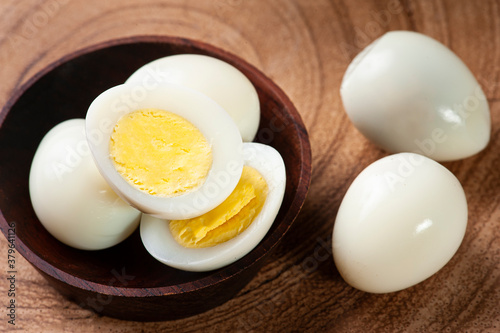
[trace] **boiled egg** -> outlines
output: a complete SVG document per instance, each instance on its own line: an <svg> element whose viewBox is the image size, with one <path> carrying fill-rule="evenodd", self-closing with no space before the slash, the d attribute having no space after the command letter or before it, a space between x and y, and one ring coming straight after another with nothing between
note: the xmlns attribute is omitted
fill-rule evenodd
<svg viewBox="0 0 500 333"><path fill-rule="evenodd" d="M490 114L487 99L480 85L466 65L448 48L434 39L415 32L405 31L393 31L387 33L372 43L356 56L349 66L343 78L340 91L345 111L356 128L372 142L391 153L404 152L415 152L429 157L437 161L447 161L465 158L477 153L487 146L490 136Z"/></svg>
<svg viewBox="0 0 500 333"><path fill-rule="evenodd" d="M37 149L31 166L29 178L29 189L31 201L35 212L42 225L58 240L68 245L79 249L90 250L98 250L110 247L120 242L129 236L138 226L141 213L127 204L116 195L100 174L94 163L86 138L84 119L72 119L59 124L49 131L40 143Z"/></svg>
<svg viewBox="0 0 500 333"><path fill-rule="evenodd" d="M88 143L98 168L104 178L118 195L131 205L144 213L160 218L171 219L186 219L201 215L214 208L225 200L238 184L243 168L242 141L238 128L225 110L206 95L192 89L170 83L165 83L149 86L133 83L127 83L109 89L98 96L89 107L86 118L86 130Z"/></svg>
<svg viewBox="0 0 500 333"><path fill-rule="evenodd" d="M362 171L351 184L342 201L334 225L332 243L335 264L344 280L355 288L372 293L388 293L408 288L428 278L442 268L453 256L461 244L467 226L467 202L462 186L454 175L443 166L431 159L414 153L400 153L385 157L371 164Z"/></svg>
<svg viewBox="0 0 500 333"><path fill-rule="evenodd" d="M180 221L161 219L144 214L141 222L140 231L143 244L150 254L162 263L175 268L188 271L209 271L225 266L241 258L253 249L266 235L279 211L284 194L286 183L286 177L285 166L280 154L272 147L257 143L243 143L244 169L239 183L231 195L218 207L204 215L193 219Z"/></svg>
<svg viewBox="0 0 500 333"><path fill-rule="evenodd" d="M194 89L208 96L224 108L229 114L237 125L243 140L247 142L253 141L258 129L260 118L260 104L256 90L248 78L238 69L226 62L209 56L192 54L179 54L158 59L143 66L131 75L126 82L139 84L145 87L153 87L164 82L174 83Z"/></svg>

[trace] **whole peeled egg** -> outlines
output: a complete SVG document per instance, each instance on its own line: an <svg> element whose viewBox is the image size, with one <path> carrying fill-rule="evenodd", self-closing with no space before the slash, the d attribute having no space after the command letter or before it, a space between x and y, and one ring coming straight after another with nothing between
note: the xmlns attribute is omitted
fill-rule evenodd
<svg viewBox="0 0 500 333"><path fill-rule="evenodd" d="M84 119L71 119L58 124L47 133L40 143L33 160L30 171L29 180L29 188L30 196L34 210L41 223L55 238L68 245L79 249L90 250L98 250L110 247L120 242L129 236L138 226L141 213L127 204L116 195L103 178L96 167L86 140Z"/></svg>
<svg viewBox="0 0 500 333"><path fill-rule="evenodd" d="M226 62L206 55L188 54L179 54L161 58L146 64L140 68L127 79L126 83L134 83L146 86L152 86L166 82L181 85L199 91L215 101L226 110L238 127L243 141L248 142L253 141L258 129L260 118L260 105L257 92L250 80L238 69Z"/></svg>
<svg viewBox="0 0 500 333"><path fill-rule="evenodd" d="M372 142L391 153L404 152L415 152L429 157L437 161L447 161L465 158L477 153L487 146L490 136L490 113L486 97L474 76L464 63L448 48L434 39L418 33L406 31L393 31L387 33L366 47L350 64L343 78L340 91L345 110L355 127Z"/></svg>
<svg viewBox="0 0 500 333"><path fill-rule="evenodd" d="M382 158L365 168L356 178L347 191L339 208L334 227L332 241L334 261L341 275L347 283L360 290L375 293L385 293L405 289L426 279L442 268L453 256L461 244L467 225L467 207L466 198L461 185L455 176L442 165L424 156L412 153L399 153Z"/></svg>

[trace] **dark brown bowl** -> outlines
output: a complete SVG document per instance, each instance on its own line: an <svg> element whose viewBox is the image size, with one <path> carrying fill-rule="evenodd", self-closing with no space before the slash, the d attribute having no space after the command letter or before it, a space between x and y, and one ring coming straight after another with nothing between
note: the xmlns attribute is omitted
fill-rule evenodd
<svg viewBox="0 0 500 333"><path fill-rule="evenodd" d="M196 314L221 304L235 295L257 272L289 228L301 209L310 183L311 163L310 145L306 129L296 109L281 89L254 67L235 56L217 48L200 42L175 37L140 36L101 43L73 53L48 66L15 92L0 112L0 226L5 237L15 226L15 249L29 261L49 282L55 289L76 302L101 314L123 319L145 321L174 319ZM224 60L241 70L254 83L260 98L262 114L257 140L275 147L282 154L287 170L286 194L279 213L270 231L255 249L237 262L218 270L202 273L185 272L168 267L155 260L144 248L137 231L125 241L109 249L98 251L82 251L64 245L49 234L40 223L33 211L29 196L28 177L32 159L39 143L47 131L60 122L72 118L84 118L88 107L94 98L106 89L124 82L137 68L157 58L180 53L204 54Z"/></svg>

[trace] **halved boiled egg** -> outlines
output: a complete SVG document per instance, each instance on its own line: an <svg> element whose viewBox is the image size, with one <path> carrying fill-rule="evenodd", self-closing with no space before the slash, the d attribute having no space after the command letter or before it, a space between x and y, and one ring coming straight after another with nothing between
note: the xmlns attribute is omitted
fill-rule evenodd
<svg viewBox="0 0 500 333"><path fill-rule="evenodd" d="M88 142L99 170L109 184L124 200L144 213L160 218L171 219L187 219L206 213L224 201L235 188L241 176L243 165L243 159L241 149L242 141L238 128L224 109L211 99L199 92L189 88L169 83L164 83L151 86L128 83L108 89L97 97L90 106L86 118L86 129Z"/></svg>
<svg viewBox="0 0 500 333"><path fill-rule="evenodd" d="M117 196L102 177L97 169L93 160L86 140L84 119L71 119L58 124L45 135L36 152L31 166L29 180L29 190L32 204L35 212L42 225L58 240L68 245L79 249L90 250L99 250L113 246L128 237L138 226L141 213L137 210L131 207Z"/></svg>
<svg viewBox="0 0 500 333"><path fill-rule="evenodd" d="M133 83L148 87L153 87L161 83L166 82L177 84L199 91L212 99L225 109L239 128L243 141L249 142L253 141L258 129L260 118L260 104L256 90L248 78L240 71L228 63L209 56L192 54L179 54L158 59L147 64L140 68L130 76L126 83Z"/></svg>
<svg viewBox="0 0 500 333"><path fill-rule="evenodd" d="M285 190L286 182L285 166L280 154L272 147L257 143L243 143L244 167L241 179L233 192L222 204L204 215L188 220L174 220L160 219L143 213L140 229L143 244L151 255L161 262L172 267L188 271L205 271L217 269L227 265L241 258L253 249L264 237L270 228L279 211Z"/></svg>

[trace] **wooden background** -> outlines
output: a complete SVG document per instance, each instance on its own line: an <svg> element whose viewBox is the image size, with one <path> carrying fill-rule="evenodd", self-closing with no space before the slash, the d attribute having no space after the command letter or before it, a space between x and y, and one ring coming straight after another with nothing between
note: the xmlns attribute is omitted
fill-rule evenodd
<svg viewBox="0 0 500 333"><path fill-rule="evenodd" d="M177 321L149 323L129 322L98 316L64 299L22 258L17 258L17 312L16 329L28 332L187 332L203 330L224 331L323 331L356 332L383 331L432 332L437 331L500 332L500 91L499 87L500 39L500 1L433 1L247 0L184 1L136 0L117 1L87 0L0 0L0 104L4 105L13 90L49 63L79 48L112 38L145 34L175 35L197 39L225 49L247 60L273 79L289 96L301 114L309 132L313 153L313 174L310 192L302 213L278 250L255 278L234 299L215 309L197 316ZM367 294L349 287L340 277L329 253L331 231L339 204L350 183L363 168L385 154L362 137L347 119L340 100L339 89L343 74L353 56L371 41L388 31L397 29L414 30L427 34L448 46L466 63L481 83L490 103L493 127L491 142L484 152L465 160L444 164L462 181L469 204L469 222L465 238L458 252L447 266L425 282L401 292L382 295ZM7 302L6 258L0 261L0 305L0 332L8 329L5 306ZM0 236L0 253L7 254L7 241Z"/></svg>

